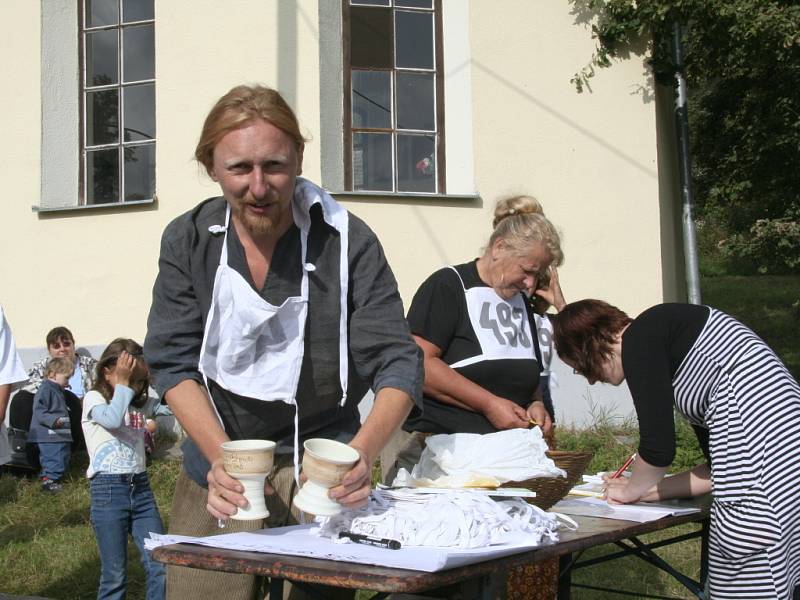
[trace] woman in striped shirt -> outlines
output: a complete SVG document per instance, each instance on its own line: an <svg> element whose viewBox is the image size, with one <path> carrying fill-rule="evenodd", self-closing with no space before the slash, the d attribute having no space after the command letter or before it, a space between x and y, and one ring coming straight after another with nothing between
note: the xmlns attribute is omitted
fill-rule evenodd
<svg viewBox="0 0 800 600"><path fill-rule="evenodd" d="M800 471L797 458L800 451L800 386L772 350L752 331L728 315L709 307L685 304L664 304L651 307L634 320L614 306L598 300L584 300L567 305L555 319L554 340L560 358L592 383L603 382L618 385L627 380L639 421L640 445L631 478L606 481L608 501L622 503L692 496L708 492L713 494L709 548L709 579L712 598L791 598L800 580ZM693 425L708 462L689 471L663 479L675 455L674 408Z"/></svg>

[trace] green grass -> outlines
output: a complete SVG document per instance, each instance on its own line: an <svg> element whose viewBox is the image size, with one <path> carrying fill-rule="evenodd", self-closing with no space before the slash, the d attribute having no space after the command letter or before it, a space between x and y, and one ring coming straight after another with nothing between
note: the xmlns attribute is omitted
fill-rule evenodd
<svg viewBox="0 0 800 600"><path fill-rule="evenodd" d="M767 342L783 361L796 379L800 380L800 346L797 342L800 331L800 276L732 276L708 277L701 279L701 293L703 303L722 310L734 316L752 329Z"/></svg>
<svg viewBox="0 0 800 600"><path fill-rule="evenodd" d="M90 500L88 482L84 475L87 460L85 454L74 456L63 490L59 495L43 494L35 474L4 469L0 477L0 593L15 595L32 595L65 600L82 600L96 597L100 563L93 530L89 521ZM167 522L174 483L180 468L180 460L155 460L148 469L162 517ZM134 544L129 542L128 599L144 598L144 576Z"/></svg>

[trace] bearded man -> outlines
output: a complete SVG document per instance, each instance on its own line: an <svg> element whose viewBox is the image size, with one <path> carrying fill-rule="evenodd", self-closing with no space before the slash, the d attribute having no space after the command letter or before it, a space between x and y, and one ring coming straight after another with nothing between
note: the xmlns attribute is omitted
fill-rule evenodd
<svg viewBox="0 0 800 600"><path fill-rule="evenodd" d="M294 470L304 440L319 436L349 443L362 457L329 496L347 506L363 504L370 492L372 464L391 435L421 396L422 364L406 323L396 282L375 234L316 185L300 177L305 142L293 111L276 91L262 86L238 86L220 98L207 117L194 156L221 189L222 197L208 199L170 223L164 232L144 354L154 376L155 385L187 433L183 469L176 486L170 522L170 534L208 535L246 503L241 484L224 472L220 444L230 439L268 439L276 442L276 469L266 484L268 521L228 521L227 531L251 530L297 522L289 507L296 488ZM169 567L167 588L168 598L257 598L261 583L253 577ZM369 387L376 393L373 408L362 426L357 407Z"/></svg>

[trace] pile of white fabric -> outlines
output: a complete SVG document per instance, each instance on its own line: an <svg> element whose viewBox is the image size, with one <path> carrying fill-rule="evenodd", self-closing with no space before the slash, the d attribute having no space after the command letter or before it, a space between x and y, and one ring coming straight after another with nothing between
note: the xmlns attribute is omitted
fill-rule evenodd
<svg viewBox="0 0 800 600"><path fill-rule="evenodd" d="M392 487L422 487L426 486L455 488L474 487L495 487L508 481L522 481L537 477L566 477L566 473L557 467L546 455L548 448L539 427L529 429L513 429L484 435L463 433L435 435L427 438L426 447L411 473L401 468L393 482Z"/></svg>
<svg viewBox="0 0 800 600"><path fill-rule="evenodd" d="M320 526L316 533L321 536L339 540L338 534L342 531L401 541L402 546L421 546L463 548L474 548L503 543L505 536L512 532L521 532L531 536L534 543L538 544L543 539L557 541L557 530L562 522L571 528L577 528L577 524L570 518L556 513L548 513L519 499L496 501L483 492L469 490L434 493L423 493L410 490L386 490L378 489L373 491L368 505L360 509L344 511L338 515L320 520Z"/></svg>

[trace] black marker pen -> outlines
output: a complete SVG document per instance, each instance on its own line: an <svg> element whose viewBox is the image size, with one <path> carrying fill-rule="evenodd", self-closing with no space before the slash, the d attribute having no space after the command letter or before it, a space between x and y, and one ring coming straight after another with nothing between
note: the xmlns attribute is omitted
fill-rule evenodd
<svg viewBox="0 0 800 600"><path fill-rule="evenodd" d="M369 545L382 548L395 550L401 548L401 543L397 540L385 538L381 538L360 534L348 532L339 532L339 538L345 538L357 543Z"/></svg>

